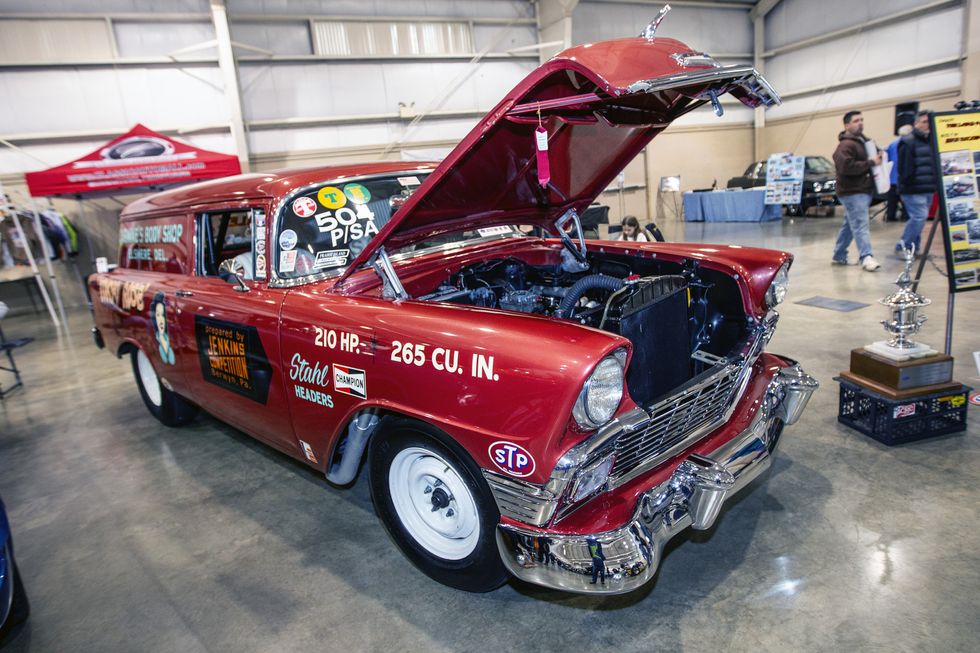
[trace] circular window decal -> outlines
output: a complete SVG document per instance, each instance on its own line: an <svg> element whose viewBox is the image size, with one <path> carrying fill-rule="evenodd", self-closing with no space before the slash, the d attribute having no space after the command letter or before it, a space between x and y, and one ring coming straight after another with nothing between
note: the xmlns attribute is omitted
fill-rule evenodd
<svg viewBox="0 0 980 653"><path fill-rule="evenodd" d="M278 242L281 250L288 251L294 249L297 243L297 236L296 232L290 229L287 229L280 233Z"/></svg>
<svg viewBox="0 0 980 653"><path fill-rule="evenodd" d="M317 209L316 204L310 197L301 197L292 202L292 211L299 217L305 218L313 215Z"/></svg>

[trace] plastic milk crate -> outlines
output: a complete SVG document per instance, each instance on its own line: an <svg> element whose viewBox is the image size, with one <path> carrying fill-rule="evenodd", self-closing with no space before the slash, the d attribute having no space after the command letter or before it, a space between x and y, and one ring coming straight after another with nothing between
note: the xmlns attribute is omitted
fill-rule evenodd
<svg viewBox="0 0 980 653"><path fill-rule="evenodd" d="M887 445L893 445L941 435L964 431L967 423L968 395L972 388L963 385L957 390L927 394L900 400L886 398L872 391L837 377L840 384L840 392L838 421L859 431Z"/></svg>

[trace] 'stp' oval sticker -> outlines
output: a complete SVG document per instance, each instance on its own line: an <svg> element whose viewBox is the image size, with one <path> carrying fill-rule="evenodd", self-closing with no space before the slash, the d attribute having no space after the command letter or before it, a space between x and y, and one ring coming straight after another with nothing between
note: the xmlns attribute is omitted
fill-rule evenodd
<svg viewBox="0 0 980 653"><path fill-rule="evenodd" d="M535 462L532 455L522 446L506 441L499 441L491 444L488 450L492 462L501 470L510 475L517 477L525 477L533 474L535 467Z"/></svg>

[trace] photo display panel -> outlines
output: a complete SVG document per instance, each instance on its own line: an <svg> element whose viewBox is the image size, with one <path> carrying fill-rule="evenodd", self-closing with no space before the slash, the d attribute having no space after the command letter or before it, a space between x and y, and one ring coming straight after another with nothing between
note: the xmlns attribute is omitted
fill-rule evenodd
<svg viewBox="0 0 980 653"><path fill-rule="evenodd" d="M957 111L933 113L931 131L937 156L937 169L940 173L939 199L940 209L946 234L945 243L950 292L958 292L980 289L980 194L978 190L978 176L980 172L980 111Z"/></svg>

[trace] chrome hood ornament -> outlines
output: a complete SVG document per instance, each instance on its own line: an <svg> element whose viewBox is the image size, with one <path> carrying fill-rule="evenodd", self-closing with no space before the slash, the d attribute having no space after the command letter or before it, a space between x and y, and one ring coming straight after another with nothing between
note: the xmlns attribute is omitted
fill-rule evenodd
<svg viewBox="0 0 980 653"><path fill-rule="evenodd" d="M670 4L665 4L655 19L649 23L645 29L638 35L642 38L645 38L651 40L655 38L655 34L660 24L666 15L671 9Z"/></svg>

